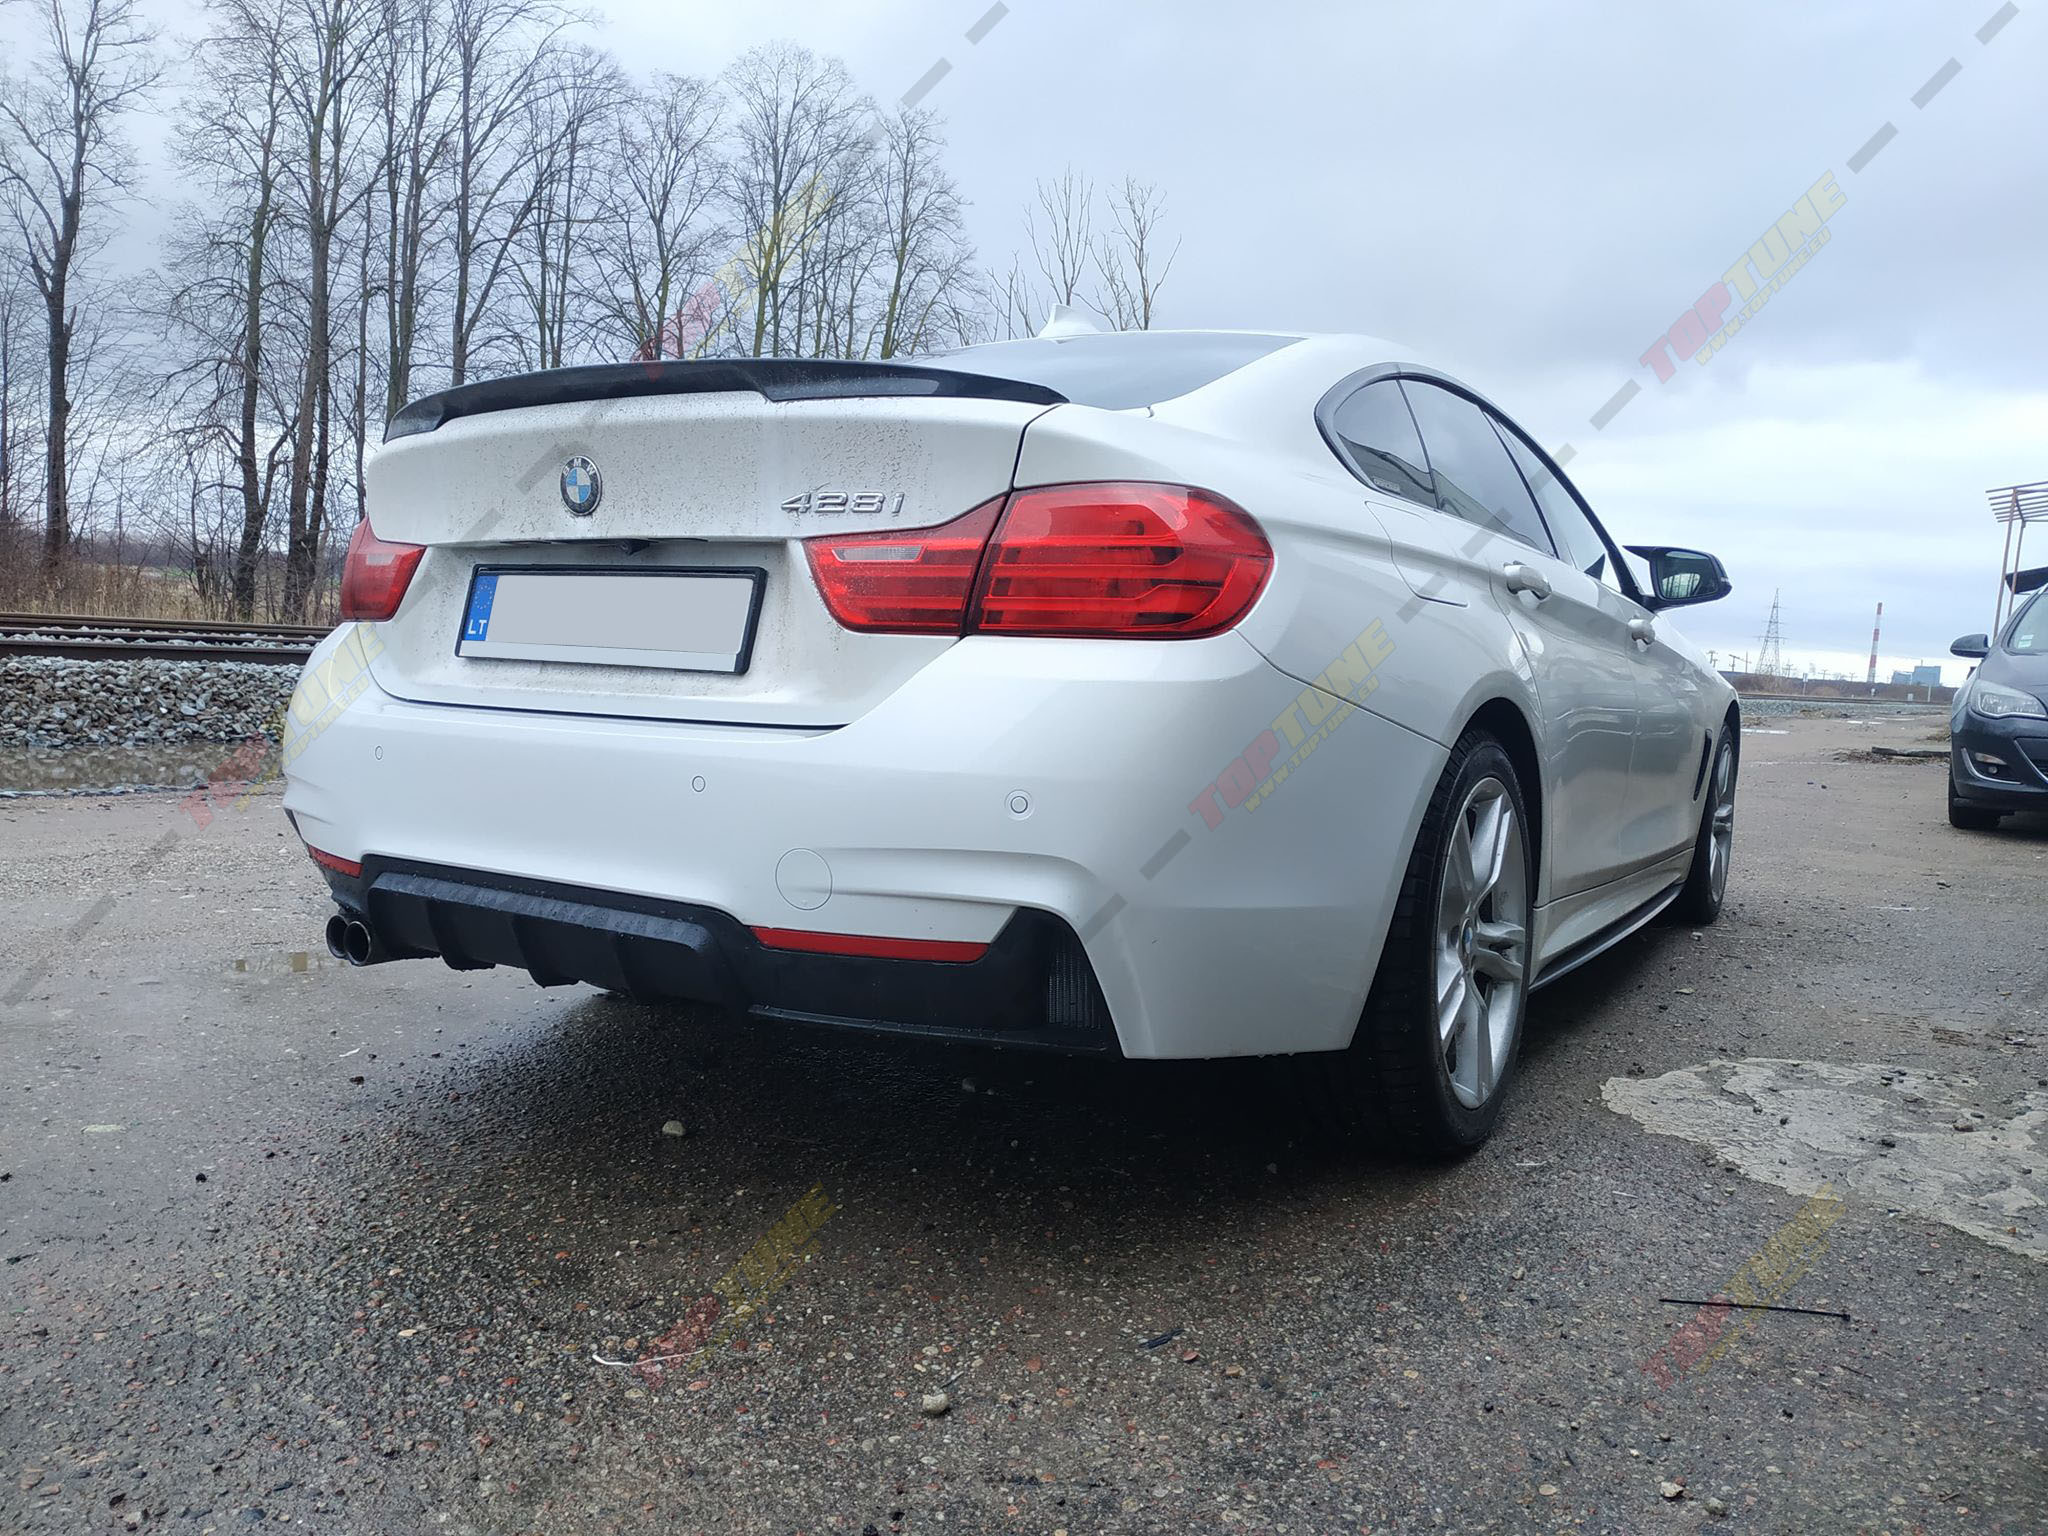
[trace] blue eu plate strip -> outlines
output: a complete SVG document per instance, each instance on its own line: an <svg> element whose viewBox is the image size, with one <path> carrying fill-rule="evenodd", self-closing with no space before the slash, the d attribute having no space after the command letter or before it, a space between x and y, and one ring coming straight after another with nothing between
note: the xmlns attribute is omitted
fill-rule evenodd
<svg viewBox="0 0 2048 1536"><path fill-rule="evenodd" d="M464 640L481 642L486 640L498 578L496 574L486 573L475 577L464 634Z"/></svg>

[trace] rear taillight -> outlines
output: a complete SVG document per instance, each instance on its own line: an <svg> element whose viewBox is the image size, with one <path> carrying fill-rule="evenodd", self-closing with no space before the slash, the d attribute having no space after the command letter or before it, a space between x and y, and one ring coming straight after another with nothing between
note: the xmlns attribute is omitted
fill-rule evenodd
<svg viewBox="0 0 2048 1536"><path fill-rule="evenodd" d="M824 601L835 619L848 630L959 635L973 591L977 570L1004 503L999 497L948 523L932 528L827 536L805 540L805 550Z"/></svg>
<svg viewBox="0 0 2048 1536"><path fill-rule="evenodd" d="M376 537L367 518L359 522L349 543L340 588L340 617L345 621L380 621L390 619L396 612L425 550L423 546L388 542Z"/></svg>
<svg viewBox="0 0 2048 1536"><path fill-rule="evenodd" d="M1192 638L1220 633L1236 624L1258 599L1272 568L1272 548L1250 515L1217 495L1184 486L1144 483L1088 483L1017 491L938 528L826 536L805 542L827 608L848 628L888 632L1130 638Z"/></svg>
<svg viewBox="0 0 2048 1536"><path fill-rule="evenodd" d="M1272 551L1260 528L1240 508L1208 492L1174 485L1113 483L1060 486L1013 492L980 575L969 627L976 632L1024 635L1193 639L1227 630L1251 608L1271 572Z"/></svg>

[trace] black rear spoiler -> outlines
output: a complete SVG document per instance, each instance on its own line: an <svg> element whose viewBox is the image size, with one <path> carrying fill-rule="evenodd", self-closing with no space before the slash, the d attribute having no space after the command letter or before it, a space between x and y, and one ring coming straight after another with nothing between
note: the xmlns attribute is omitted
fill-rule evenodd
<svg viewBox="0 0 2048 1536"><path fill-rule="evenodd" d="M537 406L694 393L752 392L772 401L891 396L1003 400L1042 405L1066 404L1065 396L1045 386L958 370L941 364L762 358L593 365L549 370L468 384L415 400L389 419L384 441L431 432L455 418Z"/></svg>
<svg viewBox="0 0 2048 1536"><path fill-rule="evenodd" d="M2030 592L2048 583L2048 567L2037 567L2007 573L2005 580L2011 591L2016 595Z"/></svg>

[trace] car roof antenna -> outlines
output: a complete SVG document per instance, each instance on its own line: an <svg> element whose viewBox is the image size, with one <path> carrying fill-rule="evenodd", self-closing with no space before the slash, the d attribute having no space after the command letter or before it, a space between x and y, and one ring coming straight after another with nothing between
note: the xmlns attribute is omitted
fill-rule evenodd
<svg viewBox="0 0 2048 1536"><path fill-rule="evenodd" d="M1061 340L1079 336L1104 334L1103 328L1085 311L1075 306L1063 303L1054 303L1051 308L1047 323L1038 334L1039 339Z"/></svg>

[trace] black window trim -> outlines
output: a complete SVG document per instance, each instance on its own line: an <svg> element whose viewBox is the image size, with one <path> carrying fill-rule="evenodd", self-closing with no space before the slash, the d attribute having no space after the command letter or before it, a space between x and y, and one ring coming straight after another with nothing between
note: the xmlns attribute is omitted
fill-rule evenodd
<svg viewBox="0 0 2048 1536"><path fill-rule="evenodd" d="M1444 378L1430 377L1417 369L1403 377L1413 378L1416 382L1436 387L1473 405L1494 432L1497 442L1499 437L1497 422L1499 414L1491 404L1475 392ZM1551 547L1547 551L1535 545L1527 545L1538 553L1559 559L1556 537L1542 514L1541 506L1503 441L1502 451L1515 475L1516 483L1522 484L1537 521ZM1437 486L1438 503L1437 510L1462 521L1468 521L1443 504L1443 495L1430 450L1427 435L1421 432L1419 418L1414 416L1411 400L1410 411L1430 464L1432 480ZM1528 543L1515 535L1498 528L1490 530L1519 543Z"/></svg>
<svg viewBox="0 0 2048 1536"><path fill-rule="evenodd" d="M1369 489L1400 501L1435 511L1442 510L1428 448L1405 392L1397 387L1403 374L1387 370L1367 370L1377 376L1368 378L1358 375L1341 382L1325 394L1316 406L1315 421L1326 444L1350 474ZM1381 486L1358 464L1335 425L1336 413L1370 384L1392 382L1408 416L1418 444L1423 452L1423 470L1430 478L1430 501L1421 502Z"/></svg>
<svg viewBox="0 0 2048 1536"><path fill-rule="evenodd" d="M2012 651L2012 641L2016 638L2021 621L2028 615L2036 604L2048 603L2048 585L2036 590L2027 602L2019 604L2008 617L2002 631L1992 638L1996 647L2009 655L2035 654Z"/></svg>
<svg viewBox="0 0 2048 1536"><path fill-rule="evenodd" d="M1538 445L1527 432L1502 413L1488 408L1497 430L1509 432L1528 449L1572 499L1605 548L1611 568L1616 572L1621 593L1639 606L1644 606L1641 593L1627 564L1621 558L1619 549L1584 497L1547 452ZM1543 516L1542 503L1533 486L1528 486L1532 499L1536 501L1539 516ZM1555 545L1556 534L1544 517L1545 525ZM1516 462L1517 473L1521 475L1521 465ZM1566 563L1576 564L1576 555Z"/></svg>
<svg viewBox="0 0 2048 1536"><path fill-rule="evenodd" d="M1318 430L1341 464L1369 490L1406 502L1408 498L1383 490L1366 477L1342 446L1334 427L1334 412L1355 393L1374 382L1412 380L1440 387L1476 405L1498 429L1504 425L1528 448L1567 491L1608 549L1609 557L1628 598L1643 607L1642 594L1612 538L1587 501L1546 450L1501 409L1477 391L1446 374L1420 364L1389 363L1356 370L1333 385L1319 400L1314 413ZM1507 455L1528 492L1555 553L1557 540L1533 488L1529 486L1511 452ZM1428 460L1429 446L1410 405L1410 415ZM1440 497L1429 509L1445 513ZM1429 464L1433 488L1436 479L1433 462Z"/></svg>

